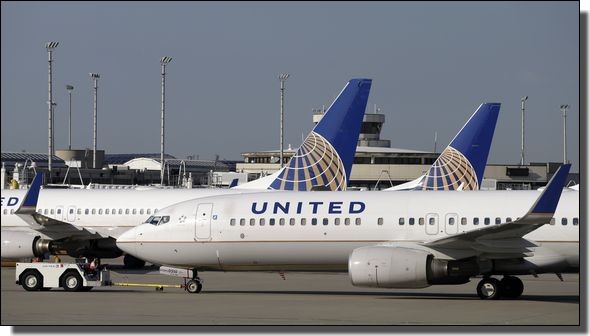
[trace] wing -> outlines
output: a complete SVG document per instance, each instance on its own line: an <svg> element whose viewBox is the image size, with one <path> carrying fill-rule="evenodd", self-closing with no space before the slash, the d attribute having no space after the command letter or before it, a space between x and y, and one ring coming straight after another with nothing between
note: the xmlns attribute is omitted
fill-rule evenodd
<svg viewBox="0 0 590 336"><path fill-rule="evenodd" d="M549 222L553 216L561 195L571 165L567 164L560 167L529 211L521 218L514 221L486 227L431 241L421 245L437 250L468 250L475 255L480 255L490 258L501 259L532 256L532 247L538 246L535 242L527 240L522 237Z"/></svg>
<svg viewBox="0 0 590 336"><path fill-rule="evenodd" d="M43 173L38 171L20 207L16 210L15 214L29 224L31 228L53 239L58 239L67 236L79 236L91 238L99 238L104 237L95 231L80 227L67 222L61 221L42 215L36 211L37 204L43 179Z"/></svg>

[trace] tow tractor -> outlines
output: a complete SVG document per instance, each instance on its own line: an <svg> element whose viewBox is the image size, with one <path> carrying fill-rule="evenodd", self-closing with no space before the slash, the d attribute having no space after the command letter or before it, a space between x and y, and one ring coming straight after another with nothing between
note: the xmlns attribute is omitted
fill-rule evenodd
<svg viewBox="0 0 590 336"><path fill-rule="evenodd" d="M110 278L110 271L105 268L100 269L98 268L92 269L86 261L82 261L75 263L48 263L44 262L26 263L16 263L16 284L21 286L28 291L49 290L52 288L62 287L65 291L88 291L95 287L112 285Z"/></svg>
<svg viewBox="0 0 590 336"><path fill-rule="evenodd" d="M196 272L192 270L174 268L164 266L160 267L160 273L167 275L184 278L184 284L177 285L157 284L135 283L124 283L112 282L110 276L110 271L104 267L92 268L86 259L76 259L76 263L49 263L45 262L21 263L16 263L16 284L21 286L28 291L45 291L55 288L61 287L66 291L90 291L93 287L114 286L145 287L154 287L158 291L163 291L164 288L183 288L190 293L197 293L201 291L202 285L202 280L196 276Z"/></svg>

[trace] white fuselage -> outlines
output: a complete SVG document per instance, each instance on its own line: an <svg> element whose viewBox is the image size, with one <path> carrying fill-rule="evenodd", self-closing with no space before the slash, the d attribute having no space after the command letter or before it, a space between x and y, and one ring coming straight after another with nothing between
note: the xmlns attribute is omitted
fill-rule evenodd
<svg viewBox="0 0 590 336"><path fill-rule="evenodd" d="M105 237L117 237L122 233L135 226L142 223L148 217L159 209L190 199L209 196L253 192L246 190L220 189L175 189L115 190L41 189L38 201L37 211L45 216L96 232ZM30 232L43 234L43 230L36 231L28 224L14 213L18 209L26 194L26 190L2 190L1 229L9 231ZM48 238L57 239L71 235L71 232L64 232L64 236L54 235Z"/></svg>
<svg viewBox="0 0 590 336"><path fill-rule="evenodd" d="M350 253L357 247L377 245L404 246L421 249L421 243L508 221L525 215L540 194L540 191L457 191L352 192L312 192L302 193L284 192L223 196L191 200L160 211L157 216L169 216L169 222L157 225L143 224L123 234L116 243L120 248L142 259L161 264L220 270L299 270L346 271ZM559 258L571 268L579 268L579 191L565 190L554 216L555 220L523 237L537 244L533 258ZM438 258L457 259L471 256L468 250L433 251Z"/></svg>

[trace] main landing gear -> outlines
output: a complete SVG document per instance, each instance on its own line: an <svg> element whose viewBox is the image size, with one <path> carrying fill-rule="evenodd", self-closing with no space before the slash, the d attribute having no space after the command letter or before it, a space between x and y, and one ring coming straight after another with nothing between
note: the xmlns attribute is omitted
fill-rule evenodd
<svg viewBox="0 0 590 336"><path fill-rule="evenodd" d="M198 274L196 269L194 269L193 272L193 277L185 283L185 290L190 293L197 293L201 292L202 288L203 281L198 277Z"/></svg>
<svg viewBox="0 0 590 336"><path fill-rule="evenodd" d="M501 281L490 277L485 277L477 284L477 293L480 298L486 300L490 300L502 298L516 299L516 298L520 297L524 290L524 286L522 282L518 277L510 276L504 276Z"/></svg>

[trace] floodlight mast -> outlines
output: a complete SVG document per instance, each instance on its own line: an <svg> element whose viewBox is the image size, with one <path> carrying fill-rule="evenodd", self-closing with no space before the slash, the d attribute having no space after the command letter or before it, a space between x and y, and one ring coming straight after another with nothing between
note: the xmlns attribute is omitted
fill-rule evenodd
<svg viewBox="0 0 590 336"><path fill-rule="evenodd" d="M66 88L68 92L69 96L69 135L68 140L69 138L68 145L68 150L71 150L72 130L72 91L74 90L74 86L70 85L66 85Z"/></svg>
<svg viewBox="0 0 590 336"><path fill-rule="evenodd" d="M285 81L289 78L290 74L280 74L278 78L279 78L280 82L280 167L282 168L284 165L284 108L284 99Z"/></svg>
<svg viewBox="0 0 590 336"><path fill-rule="evenodd" d="M97 99L98 79L100 78L100 74L96 73L91 73L89 74L93 81L93 89L94 93L93 102L93 168L96 169L96 165L97 159L96 161L97 143Z"/></svg>
<svg viewBox="0 0 590 336"><path fill-rule="evenodd" d="M165 78L166 74L165 70L167 64L171 62L172 58L167 56L161 58L160 62L161 66L161 77L162 75L161 82L161 153L160 157L161 169L161 184L163 187L164 177L164 169L165 163L164 159L165 143Z"/></svg>
<svg viewBox="0 0 590 336"><path fill-rule="evenodd" d="M49 178L51 182L52 158L54 154L54 147L53 124L53 108L54 104L52 94L52 54L53 50L58 46L59 42L48 42L45 44L48 54L48 117L48 164Z"/></svg>
<svg viewBox="0 0 590 336"><path fill-rule="evenodd" d="M520 165L524 167L525 161L525 140L524 136L525 130L525 102L527 101L528 97L529 96L524 96L526 97L521 98L521 160Z"/></svg>
<svg viewBox="0 0 590 336"><path fill-rule="evenodd" d="M570 106L566 104L560 106L563 116L563 162L564 164L568 163L567 158L567 139L566 120L567 110Z"/></svg>

